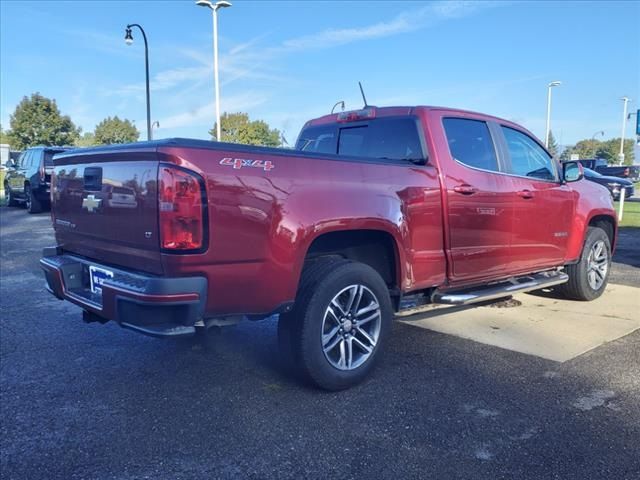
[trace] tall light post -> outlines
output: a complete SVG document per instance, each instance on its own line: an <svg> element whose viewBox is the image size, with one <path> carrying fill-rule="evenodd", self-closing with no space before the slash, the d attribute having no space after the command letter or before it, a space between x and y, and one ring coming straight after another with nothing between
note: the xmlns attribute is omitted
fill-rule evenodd
<svg viewBox="0 0 640 480"><path fill-rule="evenodd" d="M591 138L592 141L595 141L595 138L597 135L604 136L605 132L601 130L594 133Z"/></svg>
<svg viewBox="0 0 640 480"><path fill-rule="evenodd" d="M622 165L624 162L624 144L626 129L627 112L628 102L632 100L625 96L620 99L623 101L623 113L622 128L620 148L619 159L619 165Z"/></svg>
<svg viewBox="0 0 640 480"><path fill-rule="evenodd" d="M553 81L548 84L547 112L546 124L545 141L545 147L548 148L550 132L550 127L551 105L551 92L552 88L561 85L562 81Z"/></svg>
<svg viewBox="0 0 640 480"><path fill-rule="evenodd" d="M221 8L229 7L232 5L229 1L221 0L214 3L210 0L197 0L195 4L212 9L213 25L213 39L214 61L214 86L215 96L216 118L216 140L221 142L221 128L219 92L218 63L218 36L217 32L218 28L217 11Z"/></svg>
<svg viewBox="0 0 640 480"><path fill-rule="evenodd" d="M145 50L145 60L146 82L146 97L147 119L147 140L152 140L152 131L150 116L150 94L149 71L148 46L147 38L144 29L138 24L130 24L126 26L125 41L126 45L131 45L133 42L132 32L131 31L132 27L137 27L141 32L144 40Z"/></svg>

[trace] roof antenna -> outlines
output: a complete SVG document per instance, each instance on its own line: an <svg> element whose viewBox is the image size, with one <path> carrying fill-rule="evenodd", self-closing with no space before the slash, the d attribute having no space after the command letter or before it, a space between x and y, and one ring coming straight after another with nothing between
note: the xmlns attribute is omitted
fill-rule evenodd
<svg viewBox="0 0 640 480"><path fill-rule="evenodd" d="M367 102L363 89L361 82L360 81L358 82L361 93L364 103L364 108L366 108L370 105L367 104Z"/></svg>

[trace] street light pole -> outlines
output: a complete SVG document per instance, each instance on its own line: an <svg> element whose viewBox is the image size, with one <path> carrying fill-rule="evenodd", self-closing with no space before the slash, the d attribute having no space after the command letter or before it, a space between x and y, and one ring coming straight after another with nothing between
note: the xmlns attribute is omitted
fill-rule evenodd
<svg viewBox="0 0 640 480"><path fill-rule="evenodd" d="M230 7L231 3L227 1L223 0L212 3L211 0L197 0L196 5L207 7L212 10L213 30L214 69L214 87L216 116L216 141L222 141L220 110L220 94L218 66L218 26L217 13L218 9L223 8Z"/></svg>
<svg viewBox="0 0 640 480"><path fill-rule="evenodd" d="M146 83L146 99L147 121L147 140L152 140L150 105L150 92L149 69L148 44L146 34L143 28L138 24L130 24L126 26L125 43L129 45L133 44L133 39L131 31L132 27L137 27L141 32L144 40L145 52L145 61Z"/></svg>
<svg viewBox="0 0 640 480"><path fill-rule="evenodd" d="M553 87L561 85L561 81L553 81L548 84L547 108L546 128L545 137L545 147L549 148L548 147L549 143L550 129L551 103L551 90Z"/></svg>
<svg viewBox="0 0 640 480"><path fill-rule="evenodd" d="M596 136L599 135L604 136L605 131L598 131L596 132L592 135L591 140L594 141Z"/></svg>
<svg viewBox="0 0 640 480"><path fill-rule="evenodd" d="M626 129L627 111L628 103L631 99L625 96L620 99L623 101L623 113L622 128L620 148L619 157L619 165L622 165L624 162L624 145Z"/></svg>

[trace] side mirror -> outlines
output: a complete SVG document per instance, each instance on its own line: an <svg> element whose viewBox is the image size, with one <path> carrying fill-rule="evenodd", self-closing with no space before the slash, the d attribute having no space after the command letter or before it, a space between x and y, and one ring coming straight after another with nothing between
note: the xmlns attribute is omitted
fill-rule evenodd
<svg viewBox="0 0 640 480"><path fill-rule="evenodd" d="M584 171L582 166L583 165L576 161L570 161L568 162L564 162L562 166L563 174L563 181L566 183L575 182L581 180L584 176Z"/></svg>

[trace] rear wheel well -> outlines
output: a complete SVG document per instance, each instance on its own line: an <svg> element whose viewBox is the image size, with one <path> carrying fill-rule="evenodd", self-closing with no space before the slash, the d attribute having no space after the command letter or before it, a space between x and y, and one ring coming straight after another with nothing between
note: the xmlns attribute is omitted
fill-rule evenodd
<svg viewBox="0 0 640 480"><path fill-rule="evenodd" d="M597 215L592 218L589 222L589 226L599 228L603 230L607 235L609 239L611 245L613 248L615 237L614 219L610 216L606 215Z"/></svg>
<svg viewBox="0 0 640 480"><path fill-rule="evenodd" d="M353 230L326 233L315 239L307 250L306 261L323 256L339 256L354 261L366 264L378 272L390 289L398 287L397 256L394 238L388 233L376 230Z"/></svg>

